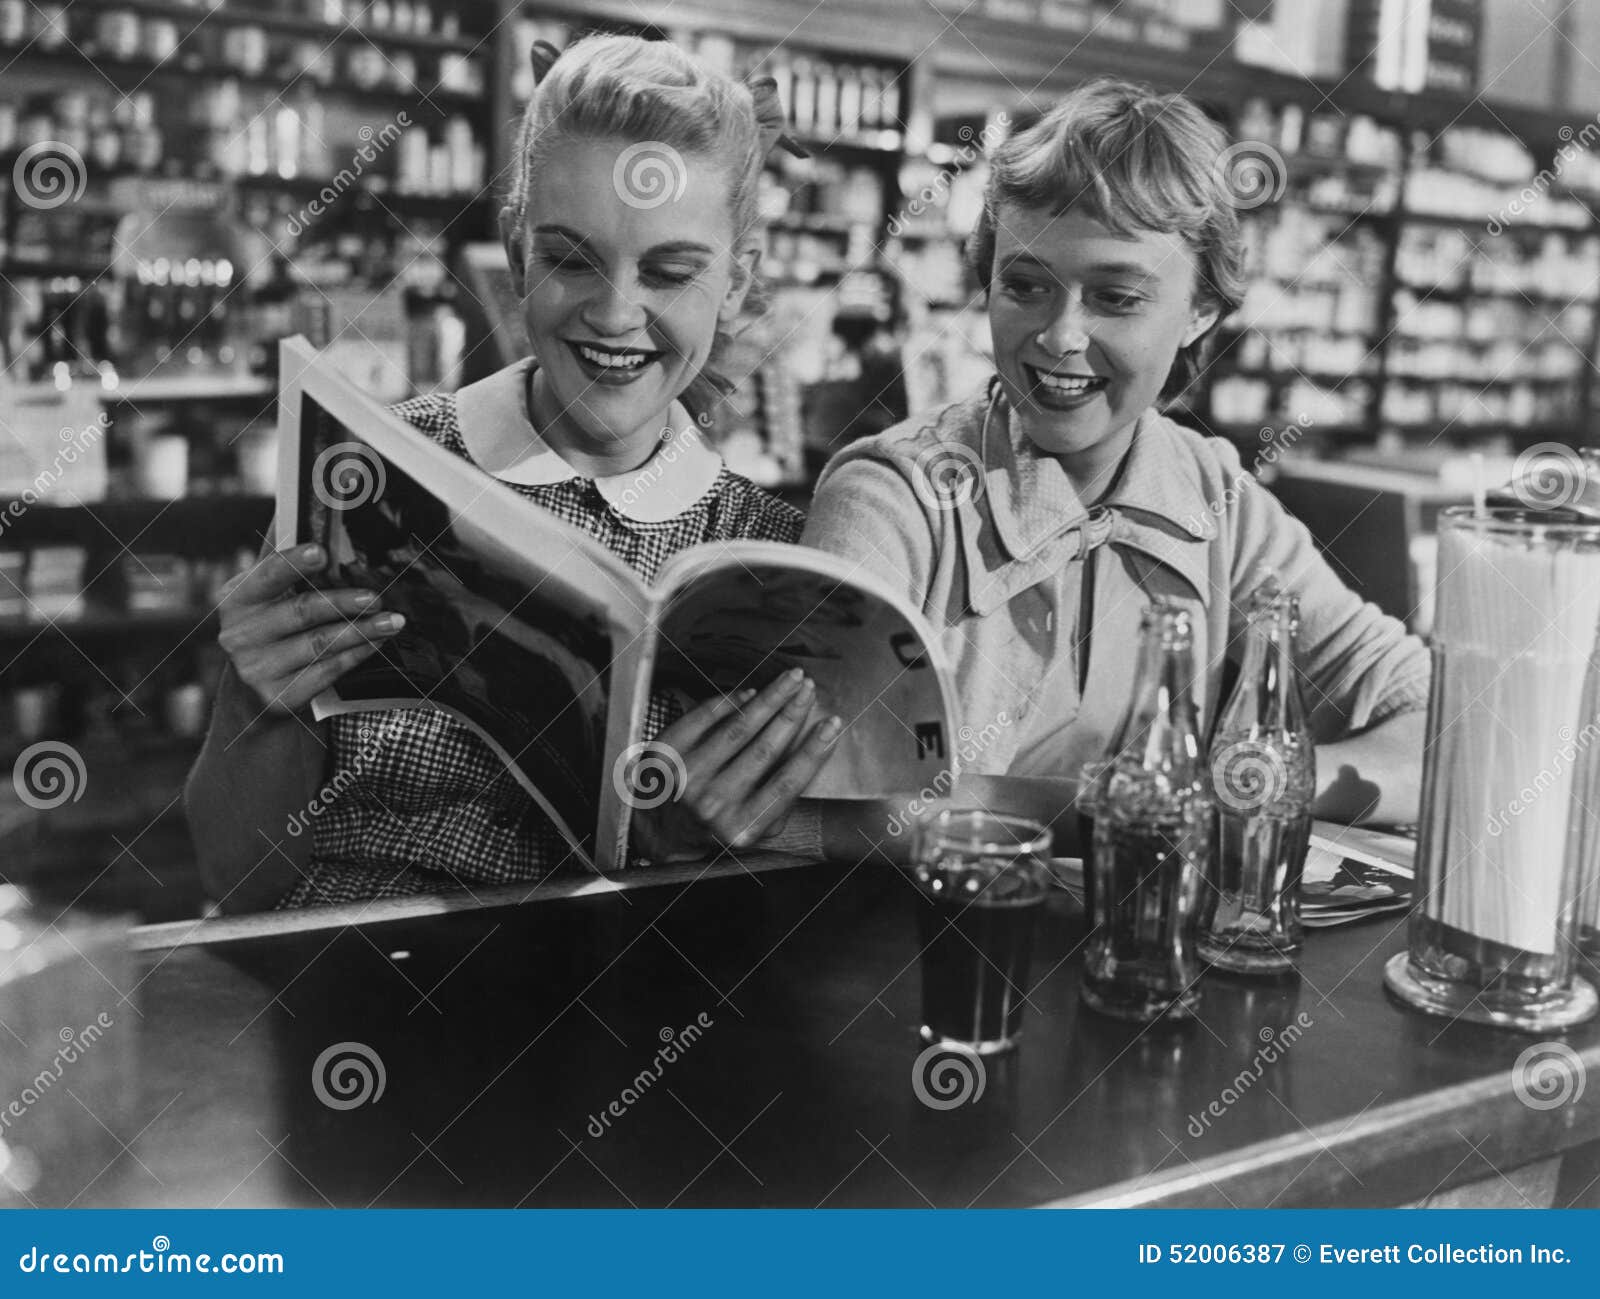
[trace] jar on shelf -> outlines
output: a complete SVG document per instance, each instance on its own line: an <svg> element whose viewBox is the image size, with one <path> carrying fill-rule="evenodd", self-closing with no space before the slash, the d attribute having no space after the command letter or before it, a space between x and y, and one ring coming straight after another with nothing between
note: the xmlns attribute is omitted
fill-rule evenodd
<svg viewBox="0 0 1600 1299"><path fill-rule="evenodd" d="M483 91L482 72L475 61L466 55L454 52L445 52L440 58L438 82L440 88L448 92L466 95L480 95Z"/></svg>
<svg viewBox="0 0 1600 1299"><path fill-rule="evenodd" d="M145 57L156 63L162 63L178 52L180 40L177 24L170 19L153 17L145 20L142 32L141 48Z"/></svg>
<svg viewBox="0 0 1600 1299"><path fill-rule="evenodd" d="M27 40L29 28L29 7L25 0L0 0L0 45L21 45Z"/></svg>
<svg viewBox="0 0 1600 1299"><path fill-rule="evenodd" d="M347 64L347 71L351 80L359 89L370 91L381 85L388 71L388 62L383 52L372 45L364 43L351 49Z"/></svg>
<svg viewBox="0 0 1600 1299"><path fill-rule="evenodd" d="M69 42L69 30L65 6L53 0L36 0L33 9L33 21L31 25L33 44L37 49L48 52L59 49Z"/></svg>
<svg viewBox="0 0 1600 1299"><path fill-rule="evenodd" d="M333 47L314 39L305 39L293 44L287 59L288 80L302 79L320 85L330 85L336 77L336 67Z"/></svg>
<svg viewBox="0 0 1600 1299"><path fill-rule="evenodd" d="M404 51L396 51L388 57L390 83L399 91L410 91L417 88L418 78L417 60L410 54Z"/></svg>
<svg viewBox="0 0 1600 1299"><path fill-rule="evenodd" d="M259 76L265 71L269 57L268 36L263 28L247 24L230 28L224 35L222 43L222 55L224 63L248 76Z"/></svg>
<svg viewBox="0 0 1600 1299"><path fill-rule="evenodd" d="M95 45L102 56L122 60L132 59L137 56L141 42L141 29L138 15L132 9L109 9L96 16L94 32Z"/></svg>

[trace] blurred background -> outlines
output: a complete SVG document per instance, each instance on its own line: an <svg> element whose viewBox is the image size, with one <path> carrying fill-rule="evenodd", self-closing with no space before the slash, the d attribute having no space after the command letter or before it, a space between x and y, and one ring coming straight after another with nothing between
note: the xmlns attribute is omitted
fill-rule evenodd
<svg viewBox="0 0 1600 1299"><path fill-rule="evenodd" d="M774 75L807 160L774 152L763 194L773 306L724 367L742 386L713 432L731 466L804 506L819 466L843 444L980 384L990 371L983 303L961 257L986 181L985 150L1082 79L1112 72L1192 95L1240 141L1230 160L1250 245L1252 289L1177 417L1229 440L1315 532L1350 583L1421 632L1428 628L1433 516L1540 444L1587 445L1594 402L1599 266L1600 0L1126 0L875 0L818 6L807 0L492 0L210 0L0 0L0 530L0 754L8 767L46 741L71 746L48 798L0 781L0 880L155 921L197 915L202 902L178 798L219 670L213 610L220 585L255 553L272 512L276 339L303 332L384 399L457 386L506 365L524 350L494 221L535 38L562 47L591 29L672 38L722 68Z"/></svg>

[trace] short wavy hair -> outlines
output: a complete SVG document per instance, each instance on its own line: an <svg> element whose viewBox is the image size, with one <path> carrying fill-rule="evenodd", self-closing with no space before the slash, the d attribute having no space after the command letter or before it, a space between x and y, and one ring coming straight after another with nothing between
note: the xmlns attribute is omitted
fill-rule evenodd
<svg viewBox="0 0 1600 1299"><path fill-rule="evenodd" d="M994 151L981 215L967 246L968 259L986 292L990 286L999 210L1006 204L1061 213L1070 209L1085 214L1121 234L1155 231L1181 235L1196 255L1198 270L1195 293L1198 305L1217 310L1217 323L1179 352L1161 393L1166 400L1182 390L1203 370L1218 324L1242 302L1245 283L1245 255L1235 197L1229 190L1222 157L1228 138L1190 99L1117 78L1096 78L1069 93L1032 125L1014 133Z"/></svg>

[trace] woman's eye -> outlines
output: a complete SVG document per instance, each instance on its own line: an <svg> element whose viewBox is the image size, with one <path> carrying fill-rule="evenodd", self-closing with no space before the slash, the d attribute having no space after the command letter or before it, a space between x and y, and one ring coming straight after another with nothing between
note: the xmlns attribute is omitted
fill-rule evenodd
<svg viewBox="0 0 1600 1299"><path fill-rule="evenodd" d="M1001 284L1002 290L1010 296L1020 299L1035 299L1049 292L1049 286L1037 281L1011 277L1002 277Z"/></svg>
<svg viewBox="0 0 1600 1299"><path fill-rule="evenodd" d="M539 255L538 260L542 266L559 273L582 273L594 269L588 261L577 255L547 253Z"/></svg>
<svg viewBox="0 0 1600 1299"><path fill-rule="evenodd" d="M1141 295L1112 291L1103 291L1095 296L1102 307L1115 312L1126 312L1138 309L1146 301Z"/></svg>
<svg viewBox="0 0 1600 1299"><path fill-rule="evenodd" d="M652 268L646 271L644 276L659 283L671 286L681 286L689 283L696 278L699 272L698 268L678 266Z"/></svg>

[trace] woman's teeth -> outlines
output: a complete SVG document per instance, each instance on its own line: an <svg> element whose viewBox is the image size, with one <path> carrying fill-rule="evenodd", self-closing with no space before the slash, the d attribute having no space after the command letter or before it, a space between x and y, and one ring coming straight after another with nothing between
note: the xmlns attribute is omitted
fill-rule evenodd
<svg viewBox="0 0 1600 1299"><path fill-rule="evenodd" d="M643 365L652 358L653 353L639 352L604 352L579 344L576 350L584 359L597 366L610 369L633 369Z"/></svg>
<svg viewBox="0 0 1600 1299"><path fill-rule="evenodd" d="M1069 396L1081 394L1104 385L1105 380L1098 376L1059 376L1036 370L1035 374L1040 385L1051 392Z"/></svg>

